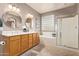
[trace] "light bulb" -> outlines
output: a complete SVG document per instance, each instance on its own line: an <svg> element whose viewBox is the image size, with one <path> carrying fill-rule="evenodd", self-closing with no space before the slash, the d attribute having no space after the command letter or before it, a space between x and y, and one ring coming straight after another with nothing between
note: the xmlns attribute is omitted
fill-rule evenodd
<svg viewBox="0 0 79 59"><path fill-rule="evenodd" d="M20 9L17 8L17 11L20 12Z"/></svg>
<svg viewBox="0 0 79 59"><path fill-rule="evenodd" d="M12 5L8 5L9 8L12 9Z"/></svg>
<svg viewBox="0 0 79 59"><path fill-rule="evenodd" d="M16 7L13 7L14 12L16 9Z"/></svg>

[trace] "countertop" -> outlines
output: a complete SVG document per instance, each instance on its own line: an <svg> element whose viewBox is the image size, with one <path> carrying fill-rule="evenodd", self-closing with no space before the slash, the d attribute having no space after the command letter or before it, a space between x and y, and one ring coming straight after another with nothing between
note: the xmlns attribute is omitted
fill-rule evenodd
<svg viewBox="0 0 79 59"><path fill-rule="evenodd" d="M36 31L31 31L27 32L19 31L2 31L2 35L5 36L10 36L21 35L26 34L37 33Z"/></svg>

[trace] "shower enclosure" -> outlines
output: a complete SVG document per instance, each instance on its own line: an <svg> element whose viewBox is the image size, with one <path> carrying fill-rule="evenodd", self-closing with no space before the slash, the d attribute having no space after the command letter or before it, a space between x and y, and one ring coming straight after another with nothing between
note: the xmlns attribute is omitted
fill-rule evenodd
<svg viewBox="0 0 79 59"><path fill-rule="evenodd" d="M70 48L79 48L79 44L78 35L79 30L78 29L78 15L74 15L72 16L61 18L58 19L58 25L57 38L57 45L58 45Z"/></svg>

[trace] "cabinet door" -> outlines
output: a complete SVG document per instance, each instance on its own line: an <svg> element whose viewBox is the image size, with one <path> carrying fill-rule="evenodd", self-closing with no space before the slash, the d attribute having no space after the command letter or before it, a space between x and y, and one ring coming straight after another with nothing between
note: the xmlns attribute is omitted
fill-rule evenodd
<svg viewBox="0 0 79 59"><path fill-rule="evenodd" d="M33 45L34 47L37 43L37 34L35 33L33 33Z"/></svg>
<svg viewBox="0 0 79 59"><path fill-rule="evenodd" d="M3 41L4 41L3 45L4 43L3 48L3 55L8 56L9 56L9 45L10 41L9 43L9 37L4 37Z"/></svg>
<svg viewBox="0 0 79 59"><path fill-rule="evenodd" d="M20 51L20 36L13 36L15 37L10 37L10 55L13 55L11 56L15 55L19 55Z"/></svg>
<svg viewBox="0 0 79 59"><path fill-rule="evenodd" d="M37 32L37 37L36 35L37 39L36 41L38 45L40 42L39 34Z"/></svg>
<svg viewBox="0 0 79 59"><path fill-rule="evenodd" d="M39 42L39 35L37 33L33 33L33 46L37 45Z"/></svg>
<svg viewBox="0 0 79 59"><path fill-rule="evenodd" d="M32 40L33 42L32 38L33 40L32 35L33 34L29 34L29 48L30 48L34 45L32 45L33 43Z"/></svg>
<svg viewBox="0 0 79 59"><path fill-rule="evenodd" d="M29 45L29 39L28 34L26 35L22 35L21 44L21 51L24 51L28 49L29 47L28 43Z"/></svg>

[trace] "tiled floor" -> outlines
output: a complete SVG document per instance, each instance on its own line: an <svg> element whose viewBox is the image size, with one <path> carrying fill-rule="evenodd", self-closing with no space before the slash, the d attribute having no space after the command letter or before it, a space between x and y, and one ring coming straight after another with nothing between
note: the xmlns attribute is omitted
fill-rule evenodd
<svg viewBox="0 0 79 59"><path fill-rule="evenodd" d="M56 39L55 38L51 39L45 38L41 38L41 43L37 46L26 52L22 55L20 56L79 56L79 51L74 51L72 50L59 47L56 46Z"/></svg>

